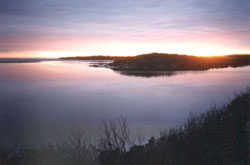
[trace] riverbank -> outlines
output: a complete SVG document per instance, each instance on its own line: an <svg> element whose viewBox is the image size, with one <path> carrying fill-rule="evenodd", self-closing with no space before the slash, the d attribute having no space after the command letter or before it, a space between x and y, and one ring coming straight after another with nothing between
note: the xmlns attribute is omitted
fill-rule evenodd
<svg viewBox="0 0 250 165"><path fill-rule="evenodd" d="M192 164L196 165L205 164L247 164L248 160L249 147L248 146L249 142L248 138L250 115L250 89L239 95L224 107L218 108L214 107L207 112L202 114L193 116L188 119L185 124L177 128L170 129L169 131L163 132L159 138L152 137L146 142L139 143L131 141L129 130L126 119L122 118L116 121L105 122L103 125L104 133L100 139L100 143L96 145L87 144L80 134L74 134L69 140L62 144L50 144L39 149L14 149L7 152L1 152L0 157L0 161L5 162L5 165L15 165L20 164L31 165L39 165L43 163L48 165L63 164L70 164L81 165L85 164L92 165L125 165L133 163L137 164L152 165L156 164L161 165L167 165L174 164L178 165L185 164Z"/></svg>

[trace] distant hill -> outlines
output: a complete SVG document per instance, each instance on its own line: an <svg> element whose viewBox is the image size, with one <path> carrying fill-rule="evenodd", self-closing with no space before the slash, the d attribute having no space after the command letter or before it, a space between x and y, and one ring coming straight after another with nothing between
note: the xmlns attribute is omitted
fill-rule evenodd
<svg viewBox="0 0 250 165"><path fill-rule="evenodd" d="M202 57L186 55L173 54L157 53L152 53L148 54L144 54L136 56L109 56L99 55L91 56L87 56L65 57L59 59L64 60L111 60L112 62L104 66L115 70L122 71L170 71L193 70L205 70L213 68L236 67L245 66L250 65L250 55L230 55L224 56L206 57ZM103 65L100 66L103 67Z"/></svg>
<svg viewBox="0 0 250 165"><path fill-rule="evenodd" d="M111 60L122 59L127 58L129 57L114 56L108 56L100 55L97 55L93 56L84 56L68 57L64 57L59 59L66 60Z"/></svg>
<svg viewBox="0 0 250 165"><path fill-rule="evenodd" d="M0 58L0 63L32 63L36 62L49 61L55 61L56 59L49 58L51 59L45 58Z"/></svg>
<svg viewBox="0 0 250 165"><path fill-rule="evenodd" d="M153 53L149 54L145 54L132 57L127 57L118 59L114 59L114 61L108 65L110 67L115 70L142 70L146 71L148 70L167 71L190 70L205 70L213 68L236 67L250 65L250 55L232 55L226 56L206 57L190 56L186 55L168 54L156 53Z"/></svg>

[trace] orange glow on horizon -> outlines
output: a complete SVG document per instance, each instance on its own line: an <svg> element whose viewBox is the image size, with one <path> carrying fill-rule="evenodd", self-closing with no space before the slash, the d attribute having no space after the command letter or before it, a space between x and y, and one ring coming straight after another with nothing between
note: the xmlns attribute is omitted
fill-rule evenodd
<svg viewBox="0 0 250 165"><path fill-rule="evenodd" d="M235 41L236 37L239 41L240 36L229 31L217 32L212 33L210 32L203 31L201 26L201 31L197 30L195 31L175 29L169 30L149 31L138 33L138 36L127 32L114 33L115 35L101 37L93 36L95 37L81 35L73 36L68 35L64 36L34 36L26 39L22 36L18 37L13 36L8 38L8 42L12 45L23 43L20 47L17 47L15 52L15 46L13 46L13 52L0 52L0 57L15 58L19 57L21 58L25 57L32 58L56 58L60 57L83 56L101 55L114 56L133 56L155 52L174 54L181 54L199 56L221 56L233 54L250 54L250 49L248 45L240 44Z"/></svg>
<svg viewBox="0 0 250 165"><path fill-rule="evenodd" d="M163 53L176 54L211 57L216 56L222 56L234 54L250 54L250 50L242 50L217 46L202 45L192 44L167 44L167 47L165 44L145 43L129 43L113 42L105 43L101 45L92 45L88 48L82 48L66 50L52 50L40 51L18 52L14 52L0 53L0 57L9 58L49 58L69 57L80 56L104 55L109 56L133 56L155 52Z"/></svg>

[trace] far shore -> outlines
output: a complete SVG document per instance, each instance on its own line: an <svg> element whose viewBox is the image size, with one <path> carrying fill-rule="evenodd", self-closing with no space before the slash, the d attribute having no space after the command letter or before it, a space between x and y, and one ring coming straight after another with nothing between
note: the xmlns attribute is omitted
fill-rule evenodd
<svg viewBox="0 0 250 165"><path fill-rule="evenodd" d="M55 59L41 58L0 58L0 63L33 63L45 61L54 61L59 59Z"/></svg>
<svg viewBox="0 0 250 165"><path fill-rule="evenodd" d="M104 55L90 56L64 57L55 59L35 58L1 58L0 63L30 63L46 61L56 61L60 60L67 61L96 61L90 64L91 67L102 67L109 68L116 71L135 71L139 72L144 71L142 72L162 71L166 72L167 71L199 71L211 69L231 67L235 67L250 66L250 55L230 55L226 56L204 57L194 56L173 54L155 53L149 53L151 54L146 54L135 56L102 56Z"/></svg>
<svg viewBox="0 0 250 165"><path fill-rule="evenodd" d="M231 67L239 67L246 66L250 65L250 55L230 55L226 56L204 57L184 55L173 54L155 53L146 54L135 56L128 56L124 57L118 56L100 56L102 55L95 56L75 57L71 57L59 58L62 60L92 60L111 61L109 62L103 63L91 65L91 66L96 67L104 67L119 71L177 71L198 70L198 71L211 69Z"/></svg>

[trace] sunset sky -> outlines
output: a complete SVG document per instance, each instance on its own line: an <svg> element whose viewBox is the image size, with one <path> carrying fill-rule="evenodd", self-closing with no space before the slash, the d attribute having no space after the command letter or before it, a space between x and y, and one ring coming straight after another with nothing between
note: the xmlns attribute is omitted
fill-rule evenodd
<svg viewBox="0 0 250 165"><path fill-rule="evenodd" d="M0 0L0 57L51 57L101 55L134 55L153 52L177 53L203 56L208 55L216 55L240 53L250 53L250 0L143 0L36 0Z"/></svg>

